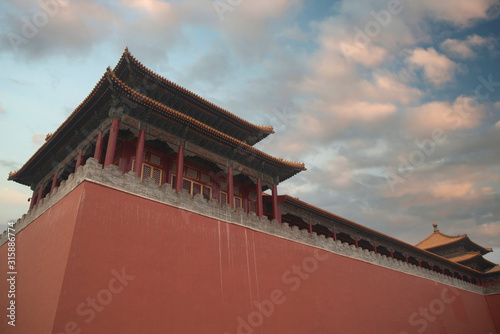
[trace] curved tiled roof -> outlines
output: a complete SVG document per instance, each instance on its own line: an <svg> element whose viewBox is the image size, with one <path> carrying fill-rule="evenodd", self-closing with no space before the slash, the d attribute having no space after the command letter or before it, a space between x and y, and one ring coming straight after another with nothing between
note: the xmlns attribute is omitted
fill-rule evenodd
<svg viewBox="0 0 500 334"><path fill-rule="evenodd" d="M492 249L483 247L471 241L467 235L449 236L442 233L435 227L435 232L415 246L419 248L428 250L433 249L439 247L450 245L460 242L465 242L469 244L473 247L479 250L483 255L487 253L492 251Z"/></svg>
<svg viewBox="0 0 500 334"><path fill-rule="evenodd" d="M129 51L127 46L125 50L123 55L115 69L119 67L121 63L127 58L137 67L141 69L145 73L150 76L154 78L165 85L183 93L193 99L223 115L227 118L231 119L244 126L249 129L267 134L274 134L273 126L266 126L256 125L247 121L240 117L218 106L196 94L174 83L150 70L134 57Z"/></svg>
<svg viewBox="0 0 500 334"><path fill-rule="evenodd" d="M263 159L281 166L295 169L299 171L306 170L304 163L290 161L280 158L276 158L259 150L248 144L232 137L201 122L178 111L164 105L132 89L118 78L108 67L107 76L120 90L131 98L140 103L158 111L180 122L191 126L204 133L221 140L232 146L252 154L255 154Z"/></svg>
<svg viewBox="0 0 500 334"><path fill-rule="evenodd" d="M470 252L451 258L449 258L450 260L459 263L474 259L480 259L481 262L483 262L488 265L492 266L496 266L496 264L486 259L482 256L481 252L477 251L473 251L475 252Z"/></svg>

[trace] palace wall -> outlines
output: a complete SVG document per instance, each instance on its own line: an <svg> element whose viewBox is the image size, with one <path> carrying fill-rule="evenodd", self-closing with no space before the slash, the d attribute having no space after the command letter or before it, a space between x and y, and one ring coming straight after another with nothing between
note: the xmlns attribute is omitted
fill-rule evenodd
<svg viewBox="0 0 500 334"><path fill-rule="evenodd" d="M488 306L497 308L498 296L485 296L475 290L477 286L454 279L456 284L449 284L415 274L404 266L399 270L369 262L369 256L378 257L373 253L355 258L356 252L367 253L348 247L352 254L341 254L342 245L320 247L306 243L301 231L279 234L272 231L289 227L252 216L255 222L251 223L236 215L223 219L193 212L75 176L53 194L45 202L17 224L22 230L17 236L18 276L16 329L7 326L5 319L0 324L0 333L300 333L497 333ZM203 199L180 193L177 207L188 201L198 201L201 207ZM5 259L7 244L2 244L1 255ZM1 291L6 291L6 279L0 282ZM1 296L4 311L6 296ZM294 232L298 241L291 240Z"/></svg>
<svg viewBox="0 0 500 334"><path fill-rule="evenodd" d="M198 214L91 182L84 181L17 235L18 269L17 329L11 330L4 320L0 326L1 333L49 333L53 322L52 333L332 333L496 333L485 297L480 294L344 256L236 224ZM7 243L1 247L4 257Z"/></svg>

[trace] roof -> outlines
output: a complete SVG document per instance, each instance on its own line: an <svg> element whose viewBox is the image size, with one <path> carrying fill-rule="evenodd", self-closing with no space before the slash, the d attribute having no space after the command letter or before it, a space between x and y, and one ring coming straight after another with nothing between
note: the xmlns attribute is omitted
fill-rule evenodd
<svg viewBox="0 0 500 334"><path fill-rule="evenodd" d="M496 266L490 269L485 272L486 274L499 273L500 271L500 265L496 265Z"/></svg>
<svg viewBox="0 0 500 334"><path fill-rule="evenodd" d="M437 223L433 223L434 228L434 232L428 237L415 246L422 249L429 250L434 249L439 247L448 246L455 244L459 242L464 242L468 243L471 247L480 251L482 255L483 255L492 251L492 249L483 247L471 241L467 235L467 234L463 235L451 236L441 233L437 227Z"/></svg>
<svg viewBox="0 0 500 334"><path fill-rule="evenodd" d="M106 72L96 85L92 91L87 97L70 115L59 127L34 154L18 171L9 173L9 179L30 186L20 175L35 168L38 162L46 157L50 158L50 154L56 144L60 142L71 133L73 133L72 128L84 115L88 115L92 107L102 96L108 92L111 83L123 93L140 104L150 107L152 109L177 121L187 125L213 138L216 138L234 148L250 155L255 156L280 168L289 170L283 180L301 171L306 170L304 163L290 161L280 158L276 158L259 150L248 144L230 136L178 111L164 105L142 94L135 91L119 79L113 71L108 67Z"/></svg>
<svg viewBox="0 0 500 334"><path fill-rule="evenodd" d="M420 248L372 229L347 219L298 199L298 198L287 195L281 195L277 197L284 199L279 201L299 206L317 213L335 221L335 222L347 225L362 232L369 233L376 237L380 238L416 252L422 253L432 258L438 259L441 261L451 262L462 269L479 273L476 269L471 268L460 263L451 261L448 259L439 255Z"/></svg>
<svg viewBox="0 0 500 334"><path fill-rule="evenodd" d="M128 48L126 48L120 60L113 70L119 78L122 73L118 73L118 69L122 68L130 63L135 68L144 74L152 78L162 86L182 96L189 101L193 101L216 115L220 116L229 121L252 132L261 134L260 138L256 141L251 143L252 145L269 135L274 133L273 126L268 126L256 125L218 106L196 94L172 82L149 69L140 62L129 52Z"/></svg>
<svg viewBox="0 0 500 334"><path fill-rule="evenodd" d="M259 150L252 146L228 135L178 111L164 105L134 90L128 86L117 77L115 73L108 69L107 76L113 83L114 87L118 88L121 92L140 103L149 107L180 122L190 126L208 135L219 139L235 148L237 148L250 153L253 153L264 160L277 164L279 166L291 168L299 170L299 171L306 170L304 163L290 161L280 158L276 158Z"/></svg>

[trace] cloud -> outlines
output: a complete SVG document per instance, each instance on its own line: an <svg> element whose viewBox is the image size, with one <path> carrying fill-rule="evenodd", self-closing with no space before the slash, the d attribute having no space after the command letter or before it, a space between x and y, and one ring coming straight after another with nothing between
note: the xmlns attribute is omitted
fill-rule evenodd
<svg viewBox="0 0 500 334"><path fill-rule="evenodd" d="M82 0L68 1L50 1L40 2L33 0L21 1L7 0L4 4L3 20L4 24L2 30L9 38L5 38L0 41L0 50L5 52L9 51L32 58L44 56L61 52L73 56L88 53L96 45L103 41L110 33L112 27L120 20L117 14L114 14L113 10L97 1L86 1ZM42 23L35 25L32 21L33 13L46 18Z"/></svg>
<svg viewBox="0 0 500 334"><path fill-rule="evenodd" d="M436 183L431 189L432 195L436 198L462 198L467 196L475 186L469 182L462 183L442 182L440 183Z"/></svg>
<svg viewBox="0 0 500 334"><path fill-rule="evenodd" d="M45 142L46 135L44 134L34 134L32 137L32 141L33 145L37 147L41 145Z"/></svg>
<svg viewBox="0 0 500 334"><path fill-rule="evenodd" d="M445 0L441 1L427 0L422 0L419 5L428 13L428 15L437 21L444 21L460 27L466 27L471 25L478 20L491 18L495 11L491 11L491 9L499 4L496 0L477 0L473 1L467 0Z"/></svg>
<svg viewBox="0 0 500 334"><path fill-rule="evenodd" d="M485 116L484 108L480 105L476 105L475 101L469 97L460 96L452 103L444 101L435 101L426 103L420 106L409 109L406 118L406 127L412 134L420 137L425 136L432 139L432 134L434 130L443 131L446 133L460 130L477 128ZM475 109L470 107L475 105Z"/></svg>
<svg viewBox="0 0 500 334"><path fill-rule="evenodd" d="M7 112L2 108L4 107L0 106L0 114L4 114Z"/></svg>
<svg viewBox="0 0 500 334"><path fill-rule="evenodd" d="M500 121L499 121L495 123L495 128L496 128L500 129Z"/></svg>
<svg viewBox="0 0 500 334"><path fill-rule="evenodd" d="M417 68L422 68L424 73L425 78L436 86L441 86L445 83L453 80L455 72L458 68L458 64L457 64L445 56L439 53L432 47L427 49L417 48L411 51L407 59L407 62Z"/></svg>
<svg viewBox="0 0 500 334"><path fill-rule="evenodd" d="M495 42L493 38L485 38L475 34L468 36L465 40L447 39L441 43L441 48L448 54L455 57L464 59L476 57L476 52L472 49L477 49L481 47L490 45Z"/></svg>
<svg viewBox="0 0 500 334"><path fill-rule="evenodd" d="M483 224L479 226L478 234L490 237L500 236L500 221L493 223Z"/></svg>
<svg viewBox="0 0 500 334"><path fill-rule="evenodd" d="M19 168L20 164L14 161L8 160L6 160L0 159L0 166L9 168L11 172L12 171L16 170L16 168Z"/></svg>
<svg viewBox="0 0 500 334"><path fill-rule="evenodd" d="M26 205L28 197L24 194L12 189L5 187L4 187L0 189L0 203L5 203L17 205Z"/></svg>

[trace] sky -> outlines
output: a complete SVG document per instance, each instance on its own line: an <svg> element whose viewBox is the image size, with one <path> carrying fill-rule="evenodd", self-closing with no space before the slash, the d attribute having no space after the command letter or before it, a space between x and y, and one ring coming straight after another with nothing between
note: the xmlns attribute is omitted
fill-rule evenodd
<svg viewBox="0 0 500 334"><path fill-rule="evenodd" d="M268 154L306 163L307 170L282 183L278 190L414 245L432 233L432 223L437 222L441 232L449 235L466 234L475 242L495 250L485 258L500 264L500 37L499 0L342 0L334 1L312 0L188 0L184 1L134 0L103 1L97 0L4 0L0 5L0 176L0 229L27 212L31 189L7 180L8 173L19 169L43 143L46 135L53 132L87 96L109 66L115 66L126 46L135 57L153 71L255 124L274 126L276 133L256 145Z"/></svg>

